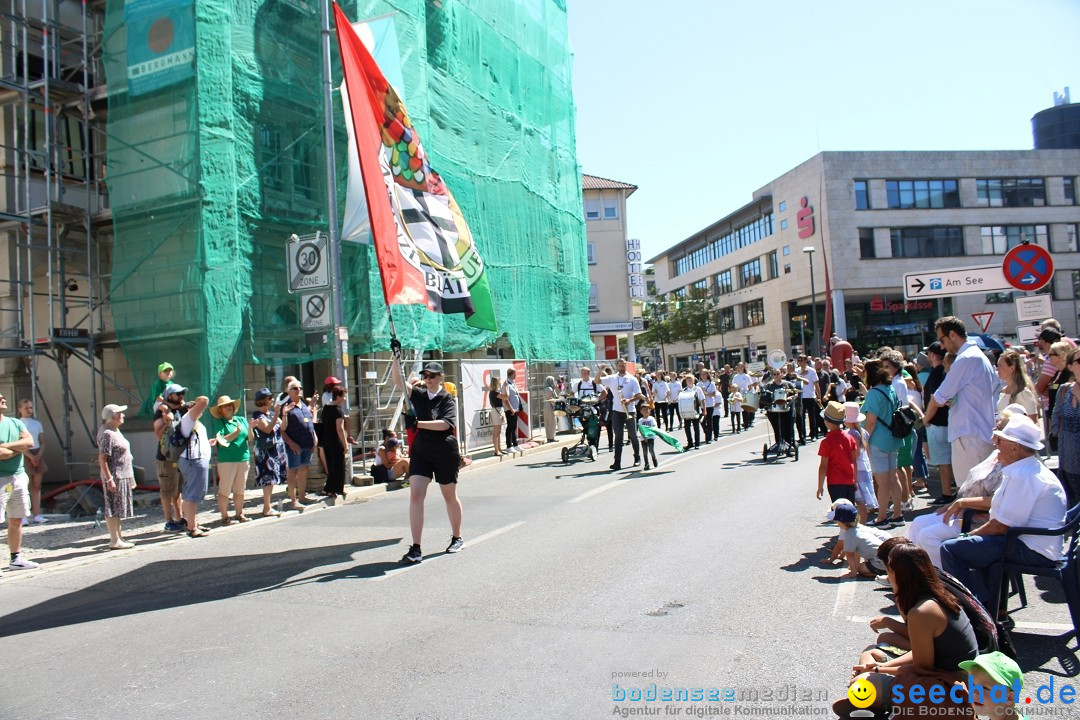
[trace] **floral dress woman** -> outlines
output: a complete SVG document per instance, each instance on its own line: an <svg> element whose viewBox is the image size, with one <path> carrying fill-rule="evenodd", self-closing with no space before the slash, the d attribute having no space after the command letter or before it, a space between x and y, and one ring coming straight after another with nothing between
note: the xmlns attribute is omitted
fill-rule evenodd
<svg viewBox="0 0 1080 720"><path fill-rule="evenodd" d="M270 408L261 408L253 411L251 427L254 439L255 453L255 483L257 487L267 488L287 482L287 462L284 442L281 436L279 422ZM262 428L268 426L272 427L272 432L264 432Z"/></svg>

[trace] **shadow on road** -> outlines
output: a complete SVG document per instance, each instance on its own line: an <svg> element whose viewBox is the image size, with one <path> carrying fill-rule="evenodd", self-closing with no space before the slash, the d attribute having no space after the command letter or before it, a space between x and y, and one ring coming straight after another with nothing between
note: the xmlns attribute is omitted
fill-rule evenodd
<svg viewBox="0 0 1080 720"><path fill-rule="evenodd" d="M349 562L355 553L398 545L401 538L300 549L273 553L153 562L124 574L0 617L0 637L4 637L69 626L111 618L198 604L305 583L377 577L401 565L395 562L379 562L352 566L311 578L292 578L314 568Z"/></svg>

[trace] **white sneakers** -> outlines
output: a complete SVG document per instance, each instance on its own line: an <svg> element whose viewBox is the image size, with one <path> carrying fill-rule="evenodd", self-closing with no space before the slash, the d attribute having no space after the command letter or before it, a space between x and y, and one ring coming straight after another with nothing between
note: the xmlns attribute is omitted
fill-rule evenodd
<svg viewBox="0 0 1080 720"><path fill-rule="evenodd" d="M35 569L39 567L39 564L24 558L21 553L15 556L11 561L9 565L9 569Z"/></svg>

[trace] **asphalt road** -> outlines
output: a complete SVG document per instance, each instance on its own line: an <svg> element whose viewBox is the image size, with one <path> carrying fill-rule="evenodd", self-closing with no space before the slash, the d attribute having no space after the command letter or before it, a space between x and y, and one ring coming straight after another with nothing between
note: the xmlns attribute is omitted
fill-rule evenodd
<svg viewBox="0 0 1080 720"><path fill-rule="evenodd" d="M554 450L470 471L462 476L466 548L458 555L443 554L450 532L438 491L429 492L423 564L405 569L397 563L408 544L407 491L386 494L366 503L215 530L209 538L103 555L83 564L49 567L31 574L6 573L0 584L0 643L7 666L0 694L0 718L462 718L606 718L632 708L688 717L768 708L771 717L829 717L830 700L841 696L857 653L873 639L865 620L895 610L885 589L870 581L839 581L842 570L819 564L834 530L820 523L829 503L814 499L817 459L812 445L798 461L760 462L766 422L750 431L685 454L663 451L658 471L611 473L611 456L563 465ZM1071 682L1080 669L1063 629L1069 622L1060 589L1027 580L1030 607L1015 613L1021 625L1015 635L1030 685ZM617 702L618 693L651 687L735 689L736 701Z"/></svg>

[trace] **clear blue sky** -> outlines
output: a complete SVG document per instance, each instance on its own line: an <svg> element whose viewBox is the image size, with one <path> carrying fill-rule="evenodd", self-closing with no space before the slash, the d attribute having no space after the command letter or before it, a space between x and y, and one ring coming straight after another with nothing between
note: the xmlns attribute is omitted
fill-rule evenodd
<svg viewBox="0 0 1080 720"><path fill-rule="evenodd" d="M1052 93L1070 85L1073 102L1080 102L1080 0L760 0L683 0L664 2L637 0L568 0L569 29L574 55L574 92L578 156L583 172L639 185L627 205L628 235L642 240L644 256L649 258L750 201L753 191L822 150L956 150L1031 149L1031 116L1052 104Z"/></svg>

